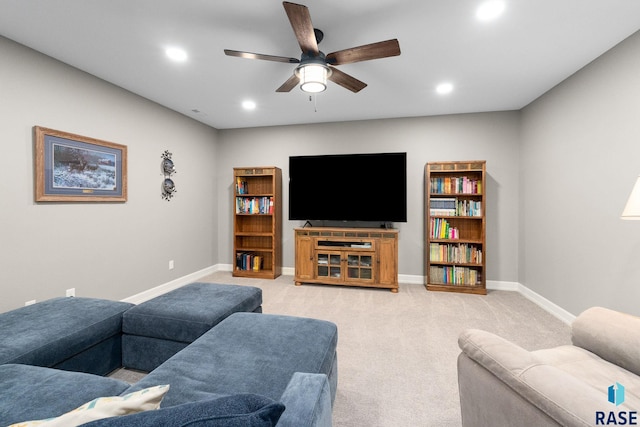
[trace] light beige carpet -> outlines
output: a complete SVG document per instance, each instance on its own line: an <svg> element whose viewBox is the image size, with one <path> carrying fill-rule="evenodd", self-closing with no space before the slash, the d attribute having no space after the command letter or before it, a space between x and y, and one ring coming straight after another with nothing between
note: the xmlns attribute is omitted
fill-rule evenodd
<svg viewBox="0 0 640 427"><path fill-rule="evenodd" d="M338 387L333 416L335 427L382 427L411 426L455 427L461 425L456 370L456 359L458 354L457 337L464 328L476 328L491 331L530 350L570 343L570 331L568 326L517 293L504 291L491 291L485 296L425 291L424 286L401 284L399 294L394 294L387 290L321 285L294 286L292 276L282 276L275 280L233 278L229 272L219 272L202 278L198 281L256 286L263 290L263 312L310 317L328 320L338 324Z"/></svg>

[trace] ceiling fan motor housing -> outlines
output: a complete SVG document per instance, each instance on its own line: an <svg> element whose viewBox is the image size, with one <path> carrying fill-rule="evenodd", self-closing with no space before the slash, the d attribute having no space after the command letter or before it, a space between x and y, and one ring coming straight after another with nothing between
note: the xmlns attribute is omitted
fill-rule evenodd
<svg viewBox="0 0 640 427"><path fill-rule="evenodd" d="M299 74L299 70L306 66L311 65L316 65L324 67L327 71L327 76L330 76L332 72L331 68L327 65L326 58L325 54L323 52L319 51L318 55L315 55L307 53L302 53L300 61L300 65L293 71L297 74Z"/></svg>

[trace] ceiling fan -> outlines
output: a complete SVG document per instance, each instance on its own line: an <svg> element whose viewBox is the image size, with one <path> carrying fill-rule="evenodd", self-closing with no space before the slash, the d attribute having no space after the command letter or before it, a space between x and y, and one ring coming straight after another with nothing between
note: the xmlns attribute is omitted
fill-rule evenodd
<svg viewBox="0 0 640 427"><path fill-rule="evenodd" d="M367 84L339 70L333 66L400 55L400 47L397 39L389 40L360 46L325 54L318 49L318 45L324 36L323 32L313 27L309 11L306 6L285 1L283 5L296 37L302 51L300 59L224 49L225 55L251 59L257 59L295 64L299 64L290 78L275 91L278 92L289 92L300 83L301 89L306 92L315 93L325 91L327 79L355 93L365 88Z"/></svg>

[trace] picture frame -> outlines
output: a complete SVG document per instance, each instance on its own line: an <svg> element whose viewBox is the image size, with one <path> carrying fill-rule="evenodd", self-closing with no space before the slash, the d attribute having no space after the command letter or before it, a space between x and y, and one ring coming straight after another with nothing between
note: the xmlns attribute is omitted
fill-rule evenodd
<svg viewBox="0 0 640 427"><path fill-rule="evenodd" d="M71 133L38 126L34 126L35 154L35 202L127 202L127 146Z"/></svg>

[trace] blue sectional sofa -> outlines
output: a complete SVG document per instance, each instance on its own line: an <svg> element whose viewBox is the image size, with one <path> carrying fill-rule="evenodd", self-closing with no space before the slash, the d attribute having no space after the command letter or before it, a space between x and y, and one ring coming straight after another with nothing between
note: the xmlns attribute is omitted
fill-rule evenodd
<svg viewBox="0 0 640 427"><path fill-rule="evenodd" d="M56 298L8 312L0 315L0 364L18 363L105 375L121 366L122 315L135 305L129 303L88 298Z"/></svg>
<svg viewBox="0 0 640 427"><path fill-rule="evenodd" d="M136 384L130 384L104 375L121 365L123 358L144 359L145 355L122 355L122 317L137 306L127 303L87 298L59 298L0 314L0 425L4 426L22 421L58 417L94 399L109 396L125 396L161 385L170 385L159 410L102 419L84 424L88 427L161 426L262 426L273 425L295 427L307 426L320 427L331 426L332 407L337 387L337 327L332 323L321 320L259 313L250 303L245 312L231 312L210 329L199 332L199 337L155 368ZM128 351L142 351L140 346L132 346ZM179 329L184 333L189 326L182 324ZM166 329L168 323L160 323L158 327ZM147 331L154 328L146 324Z"/></svg>

